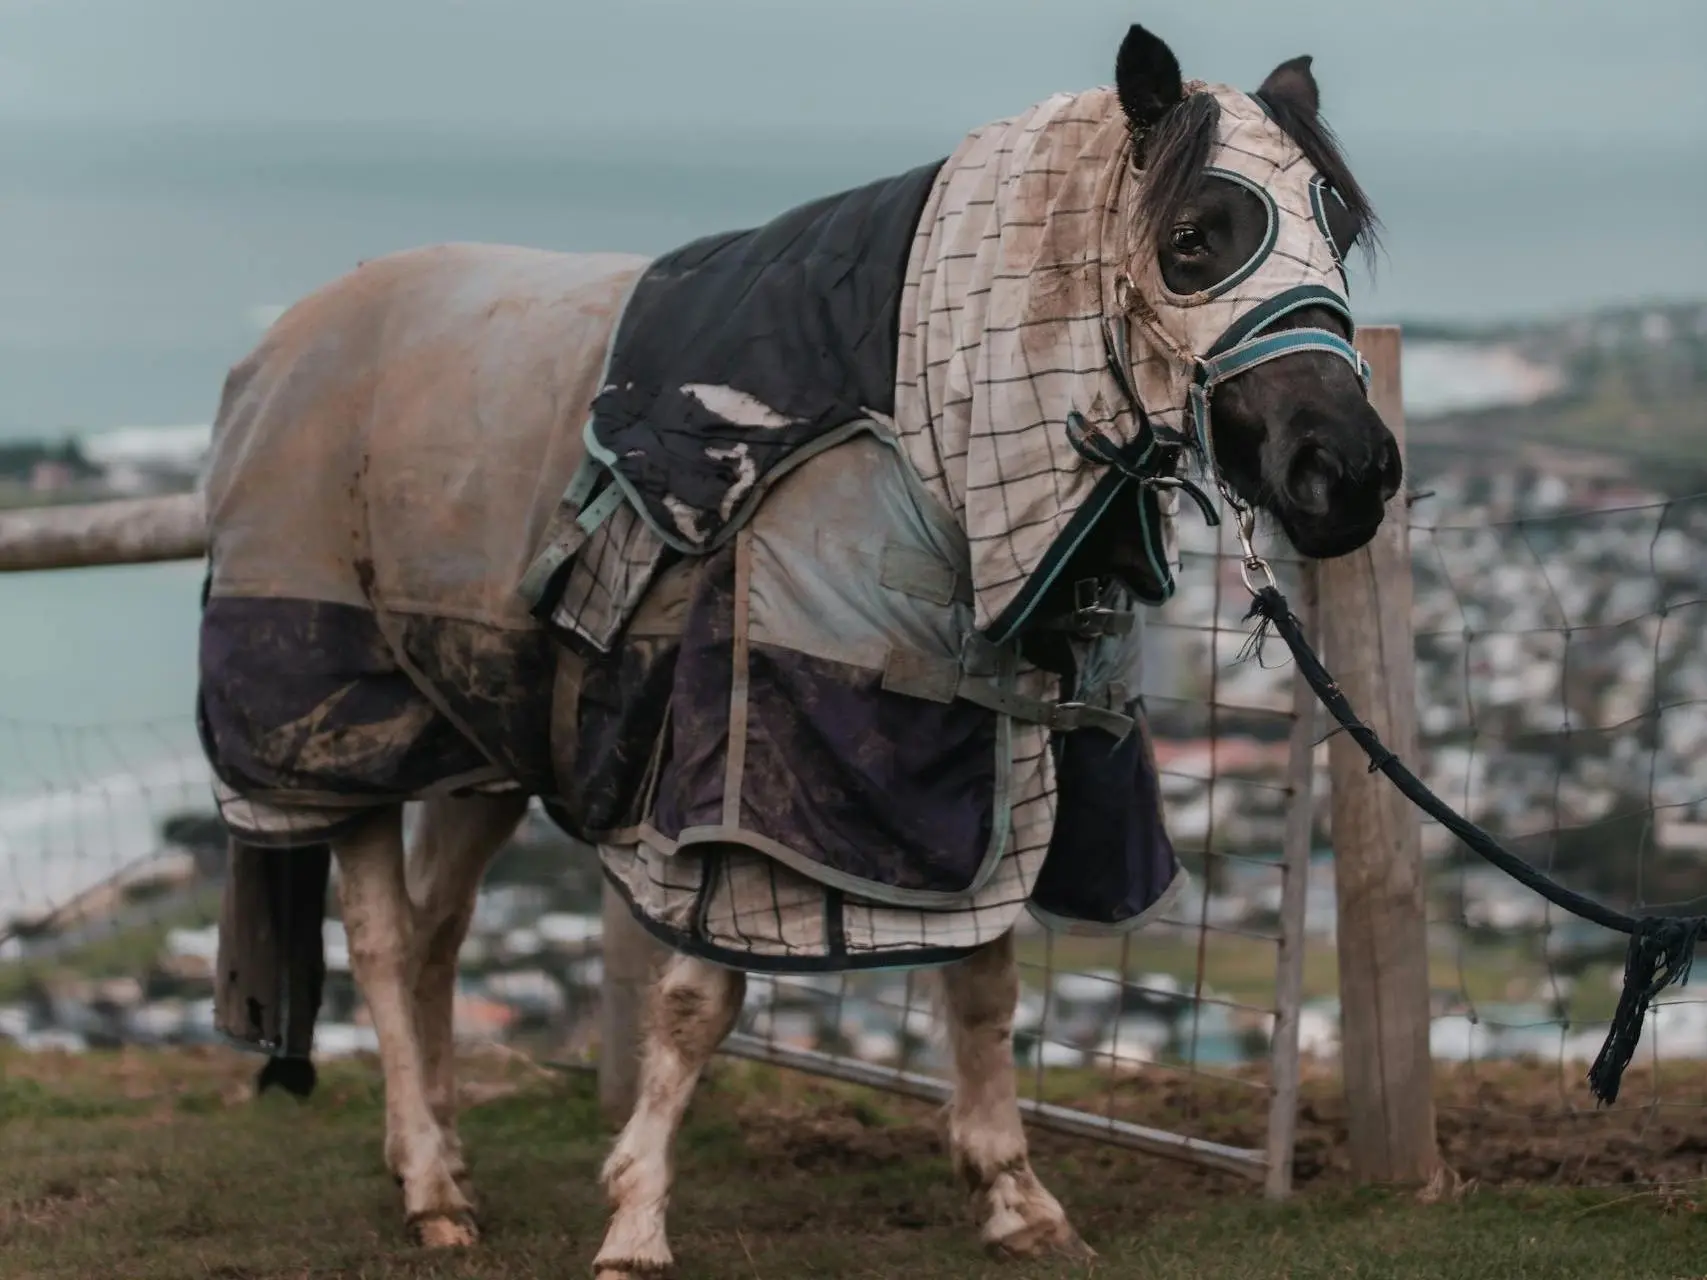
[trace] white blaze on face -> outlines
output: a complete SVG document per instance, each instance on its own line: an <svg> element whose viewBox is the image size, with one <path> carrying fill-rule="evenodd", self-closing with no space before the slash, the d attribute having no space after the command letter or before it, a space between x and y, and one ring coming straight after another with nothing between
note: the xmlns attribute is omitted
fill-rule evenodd
<svg viewBox="0 0 1707 1280"><path fill-rule="evenodd" d="M750 394L725 385L709 384L685 384L679 389L707 409L733 425L753 428L774 430L792 425L796 422Z"/></svg>

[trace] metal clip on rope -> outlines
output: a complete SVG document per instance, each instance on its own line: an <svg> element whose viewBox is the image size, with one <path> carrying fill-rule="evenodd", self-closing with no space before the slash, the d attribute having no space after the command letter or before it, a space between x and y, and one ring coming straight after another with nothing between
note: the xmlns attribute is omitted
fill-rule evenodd
<svg viewBox="0 0 1707 1280"><path fill-rule="evenodd" d="M1259 575L1268 589L1278 590L1278 583L1270 563L1256 551L1254 544L1256 518L1255 511L1241 502L1223 486L1223 496L1236 513L1236 529L1242 553L1241 577L1246 588L1255 598L1263 589L1253 582L1253 575Z"/></svg>

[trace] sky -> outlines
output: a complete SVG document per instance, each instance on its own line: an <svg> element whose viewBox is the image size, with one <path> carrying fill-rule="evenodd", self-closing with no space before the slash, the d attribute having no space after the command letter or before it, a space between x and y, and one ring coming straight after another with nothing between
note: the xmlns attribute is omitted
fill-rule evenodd
<svg viewBox="0 0 1707 1280"><path fill-rule="evenodd" d="M1253 89L1278 62L1310 53L1328 114L1388 229L1378 273L1354 279L1360 306L1379 319L1550 315L1591 305L1707 295L1707 0L1364 0L1357 5L1249 0L352 0L0 0L0 339L46 341L56 315L81 336L144 341L120 294L151 310L209 245L195 233L228 241L204 266L208 277L248 268L246 306L290 299L360 255L436 238L524 238L526 243L656 251L711 229L755 223L802 199L947 155L970 129L1057 92L1107 83L1126 26L1140 20L1173 46L1187 75ZM569 238L554 210L596 204L597 180L575 184L566 173L596 154L631 164L626 195L682 228L588 225ZM478 214L470 197L469 157L508 163ZM707 194L719 177L753 196L734 211ZM797 179L791 198L753 184L748 169ZM53 262L5 262L6 247L28 242ZM179 318L205 328L214 312L185 302ZM311 205L323 217L311 226L275 226ZM266 182L294 184L290 200L263 200ZM254 196L242 219L213 206ZM520 184L548 184L524 210Z"/></svg>
<svg viewBox="0 0 1707 1280"><path fill-rule="evenodd" d="M403 124L433 128L680 138L685 148L707 132L957 134L1053 92L1107 82L1125 25L1140 20L1173 45L1188 75L1254 88L1273 65L1300 52L1314 55L1328 114L1350 145L1433 138L1460 145L1600 145L1630 137L1645 146L1700 146L1707 137L1707 5L1698 0L1365 0L1357 5L1246 0L1128 3L1105 0L388 0L0 0L0 121L58 120Z"/></svg>

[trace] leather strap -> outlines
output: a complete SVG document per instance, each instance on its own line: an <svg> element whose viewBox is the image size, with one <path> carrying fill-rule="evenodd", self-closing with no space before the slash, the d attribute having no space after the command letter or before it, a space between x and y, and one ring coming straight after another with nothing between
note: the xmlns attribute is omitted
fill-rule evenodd
<svg viewBox="0 0 1707 1280"><path fill-rule="evenodd" d="M989 678L969 673L956 661L906 650L890 649L885 666L882 687L887 690L942 703L961 699L1022 721L1044 725L1053 732L1065 733L1088 727L1100 729L1121 740L1133 729L1134 719L1118 711L1081 702L1051 702L1022 695Z"/></svg>

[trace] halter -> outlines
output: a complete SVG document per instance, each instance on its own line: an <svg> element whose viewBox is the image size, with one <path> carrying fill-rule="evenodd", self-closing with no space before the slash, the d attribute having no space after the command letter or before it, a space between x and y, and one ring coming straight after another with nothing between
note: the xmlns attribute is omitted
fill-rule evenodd
<svg viewBox="0 0 1707 1280"><path fill-rule="evenodd" d="M1160 281L1161 296L1153 303L1136 288L1137 264L1154 251L1131 236L1143 229L1128 222L1127 268L1114 277L1115 312L1136 321L1157 346L1171 354L1188 376L1184 414L1189 423L1178 442L1192 448L1231 510L1240 516L1241 540L1248 545L1255 515L1231 490L1216 465L1211 403L1214 391L1225 382L1268 361L1303 352L1322 352L1342 358L1352 367L1367 398L1371 369L1348 339L1320 327L1275 329L1284 318L1307 307L1323 307L1344 320L1349 331L1354 323L1344 294L1307 280L1275 280L1275 293L1250 299L1233 291L1256 284L1277 252L1297 263L1299 230L1319 236L1328 253L1322 268L1332 267L1346 283L1345 257L1332 232L1326 200L1337 197L1320 174L1312 174L1303 192L1272 186L1291 169L1263 153L1275 130L1266 102L1193 80L1184 87L1187 94L1214 93L1224 106L1222 141L1229 149L1219 163L1206 164L1202 175L1239 185L1260 201L1267 219L1264 235L1246 259L1215 284L1188 295L1175 295ZM1239 301L1248 303L1202 354L1174 337L1162 324L1156 307L1187 311ZM1105 323L1105 334L1123 362L1129 354L1124 324ZM1140 419L1145 417L1124 366L1119 377ZM1142 181L1133 142L1133 175Z"/></svg>
<svg viewBox="0 0 1707 1280"><path fill-rule="evenodd" d="M1367 398L1372 370L1348 339L1321 327L1273 329L1285 317L1304 308L1322 307L1343 318L1350 329L1355 323L1343 296L1321 285L1303 284L1284 289L1241 314L1201 356L1176 341L1161 324L1153 304L1142 296L1130 276L1123 272L1114 279L1116 309L1135 320L1158 346L1170 353L1191 374L1186 407L1190 425L1187 442L1236 517L1246 583L1255 591L1251 573L1264 573L1272 586L1272 572L1254 549L1255 511L1235 494L1216 466L1211 405L1213 390L1233 377L1274 359L1305 352L1321 352L1341 357L1352 367ZM1269 232L1251 258L1227 278L1193 299L1210 301L1255 272L1275 248L1278 214L1272 196L1242 175L1212 168L1211 173L1233 179L1262 197L1269 210ZM1130 355L1120 325L1108 325L1113 363L1140 419L1147 419L1122 362ZM1320 180L1314 179L1310 191L1313 219L1344 275L1343 263L1324 216Z"/></svg>
<svg viewBox="0 0 1707 1280"><path fill-rule="evenodd" d="M1192 384L1188 393L1195 446L1213 472L1210 398L1215 388L1238 374L1279 357L1300 352L1317 351L1337 355L1351 364L1367 397L1371 371L1368 363L1348 340L1329 330L1310 327L1270 331L1276 322L1295 311L1314 306L1325 307L1354 324L1348 307L1338 295L1320 286L1305 285L1286 290L1253 309L1229 328L1202 358L1196 358Z"/></svg>

